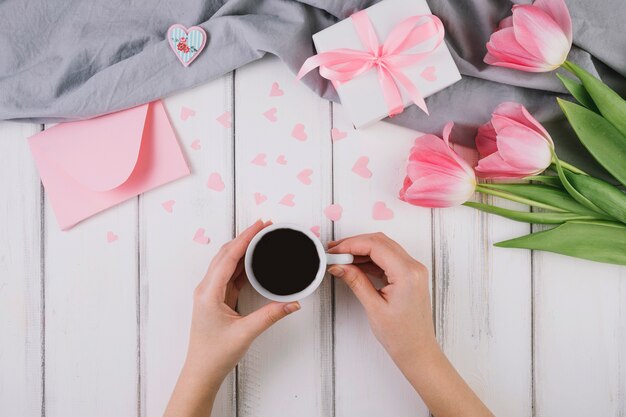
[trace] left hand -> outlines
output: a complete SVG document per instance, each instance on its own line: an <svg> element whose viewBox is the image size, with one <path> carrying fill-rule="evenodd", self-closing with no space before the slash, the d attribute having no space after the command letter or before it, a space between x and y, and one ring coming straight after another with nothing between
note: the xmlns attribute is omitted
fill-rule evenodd
<svg viewBox="0 0 626 417"><path fill-rule="evenodd" d="M243 260L246 250L252 238L271 222L265 223L259 220L230 242L224 245L213 259L204 278L194 291L194 302L189 344L186 361L165 414L167 416L184 416L207 415L221 383L243 356L255 338L272 325L289 314L298 310L301 305L297 302L285 303L271 302L246 316L242 316L235 310L239 293L241 289L247 281Z"/></svg>

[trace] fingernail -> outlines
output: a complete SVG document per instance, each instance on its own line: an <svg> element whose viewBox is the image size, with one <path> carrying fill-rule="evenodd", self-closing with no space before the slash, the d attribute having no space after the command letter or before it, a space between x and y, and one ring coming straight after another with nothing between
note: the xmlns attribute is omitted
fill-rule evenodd
<svg viewBox="0 0 626 417"><path fill-rule="evenodd" d="M287 313L288 314L292 313L300 309L301 307L299 303L300 302L293 302L286 304L284 307L284 309Z"/></svg>
<svg viewBox="0 0 626 417"><path fill-rule="evenodd" d="M335 265L335 266L330 267L328 270L328 272L337 277L340 277L344 275L344 271L343 268L340 267Z"/></svg>

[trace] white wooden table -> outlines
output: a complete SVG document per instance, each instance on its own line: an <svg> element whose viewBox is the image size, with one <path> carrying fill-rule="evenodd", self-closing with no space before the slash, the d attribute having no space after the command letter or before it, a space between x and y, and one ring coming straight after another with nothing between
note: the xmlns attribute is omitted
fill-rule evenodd
<svg viewBox="0 0 626 417"><path fill-rule="evenodd" d="M0 123L0 415L10 417L161 416L185 355L193 290L219 246L259 217L317 227L323 241L378 230L396 239L431 270L433 307L438 337L447 355L476 392L500 416L626 416L626 269L543 253L494 248L491 243L529 232L529 226L464 208L430 210L410 206L396 199L403 175L405 157L417 132L382 123L367 130L353 131L340 106L321 100L299 83L277 59L267 58L207 84L165 99L165 105L193 172L191 176L159 188L87 220L67 233L59 231L24 140L44 127L33 124ZM213 415L222 417L283 416L392 417L429 416L428 410L374 339L360 305L343 283L327 279L316 293L303 301L303 309L261 336L222 387ZM248 287L239 299L243 314L265 302ZM367 157L371 178L361 177L351 170L360 157ZM341 219L331 222L323 212L332 203L343 207ZM375 203L385 204L392 219L373 219ZM200 227L211 241L204 245L192 239ZM276 82L284 95L269 95Z"/></svg>

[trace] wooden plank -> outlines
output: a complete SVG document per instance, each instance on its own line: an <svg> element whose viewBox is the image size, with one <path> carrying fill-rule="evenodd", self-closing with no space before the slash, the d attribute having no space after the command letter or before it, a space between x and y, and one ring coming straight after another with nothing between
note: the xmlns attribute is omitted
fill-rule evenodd
<svg viewBox="0 0 626 417"><path fill-rule="evenodd" d="M44 248L45 252L45 415L49 417L116 416L136 415L138 411L138 287L138 205L136 197L96 215L66 232L60 230L49 202L45 200Z"/></svg>
<svg viewBox="0 0 626 417"><path fill-rule="evenodd" d="M431 214L429 209L415 207L399 201L397 197L404 178L405 162L414 140L419 134L412 130L380 122L369 129L353 130L341 106L333 105L334 133L334 202L343 208L342 218L334 223L335 238L342 238L362 233L383 232L403 245L412 256L431 268ZM362 307L349 289L341 282L335 280L335 361L336 417L365 416L429 416L427 408L372 334ZM377 220L373 218L374 205L380 201L393 212L393 218L388 220ZM366 167L364 163L364 157L369 159ZM368 178L367 170L373 174Z"/></svg>
<svg viewBox="0 0 626 417"><path fill-rule="evenodd" d="M140 202L141 282L141 303L142 415L161 416L169 399L186 354L191 319L193 290L205 273L209 262L221 245L233 237L234 224L233 189L233 142L232 127L227 127L215 120L226 112L232 112L232 74L166 99L164 103L192 172L190 176L158 188L143 195ZM234 378L232 374L224 383L214 405L213 417L234 416ZM210 240L208 244L194 241L194 235L201 227Z"/></svg>
<svg viewBox="0 0 626 417"><path fill-rule="evenodd" d="M43 334L42 307L41 220L41 201L40 182L25 139L40 130L40 125L23 123L2 122L0 128L0 243L0 413L7 416L35 417L41 414L43 386L42 350L41 346Z"/></svg>
<svg viewBox="0 0 626 417"><path fill-rule="evenodd" d="M492 247L493 243L529 233L530 226L465 207L434 210L434 244L436 296L436 330L444 351L459 372L495 415L532 416L532 350L531 343L532 321L531 261L529 252ZM527 210L526 206L479 196L486 202L517 210ZM468 161L476 158L475 152L457 148Z"/></svg>
<svg viewBox="0 0 626 417"><path fill-rule="evenodd" d="M275 58L268 58L238 70L235 77L236 171L236 229L241 230L260 217L278 222L295 222L308 227L321 226L322 241L327 241L330 234L329 222L323 218L322 210L331 202L331 184L330 105L296 82L286 67ZM331 296L330 283L327 279L317 292L302 301L302 309L278 323L258 338L238 367L238 417L255 416L296 415L300 417L332 415L332 349ZM242 313L247 313L268 302L247 286L241 294L240 305Z"/></svg>
<svg viewBox="0 0 626 417"><path fill-rule="evenodd" d="M626 273L626 267L622 267L591 262L544 252L534 252L534 298L535 402L536 416L622 416L626 415Z"/></svg>

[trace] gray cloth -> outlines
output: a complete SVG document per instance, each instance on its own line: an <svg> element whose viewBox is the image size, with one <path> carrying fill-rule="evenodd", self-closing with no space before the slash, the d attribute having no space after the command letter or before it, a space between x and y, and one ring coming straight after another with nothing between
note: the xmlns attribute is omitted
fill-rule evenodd
<svg viewBox="0 0 626 417"><path fill-rule="evenodd" d="M87 118L135 106L208 81L270 53L278 56L295 73L307 57L314 54L311 35L377 0L172 0L103 0L54 2L49 0L0 0L0 118L41 122L64 121ZM427 0L431 8L445 23L448 44L464 79L453 86L427 99L429 118L413 105L391 121L419 130L439 133L445 121L454 120L459 127L457 136L470 141L476 126L487 121L493 108L502 101L513 100L523 103L541 120L550 123L564 155L575 163L580 154L565 126L553 96L565 92L553 74L533 74L485 65L482 61L487 40L501 18L510 13L511 3L507 0ZM626 39L621 30L626 14L626 0L567 0L573 18L575 47L569 58L610 82L623 93L626 89ZM168 27L173 23L202 26L210 35L205 50L192 65L184 69L173 55L165 38ZM314 73L304 81L322 97L337 100L333 87Z"/></svg>

